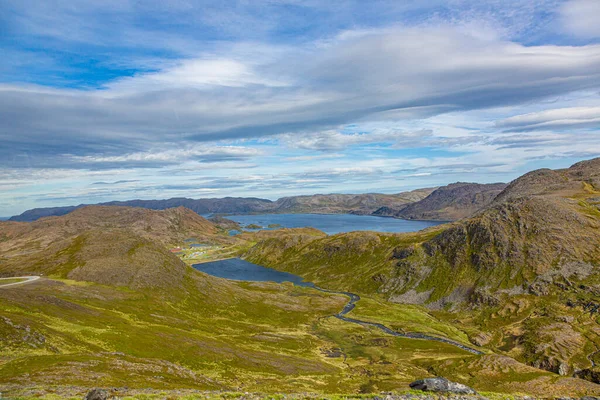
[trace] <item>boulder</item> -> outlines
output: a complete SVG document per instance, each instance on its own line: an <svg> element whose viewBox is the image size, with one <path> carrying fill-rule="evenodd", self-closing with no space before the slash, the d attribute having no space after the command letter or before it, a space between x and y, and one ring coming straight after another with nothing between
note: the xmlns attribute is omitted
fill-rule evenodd
<svg viewBox="0 0 600 400"><path fill-rule="evenodd" d="M441 377L434 378L428 378L416 381L410 384L411 389L418 390L433 392L449 393L456 394L469 394L476 395L477 393L474 389L462 384L453 382Z"/></svg>
<svg viewBox="0 0 600 400"><path fill-rule="evenodd" d="M104 389L95 388L88 392L84 398L84 400L107 400L109 396L107 392L108 391L102 390Z"/></svg>

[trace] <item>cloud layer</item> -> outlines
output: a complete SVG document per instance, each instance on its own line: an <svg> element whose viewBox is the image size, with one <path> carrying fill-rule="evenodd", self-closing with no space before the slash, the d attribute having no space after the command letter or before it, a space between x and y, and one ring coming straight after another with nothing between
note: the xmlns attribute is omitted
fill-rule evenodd
<svg viewBox="0 0 600 400"><path fill-rule="evenodd" d="M359 2L348 0L334 3L285 1L233 2L194 1L160 2L52 2L5 2L5 36L0 45L7 59L0 67L0 185L6 194L0 197L0 210L62 201L181 195L261 195L273 198L302 191L391 191L458 180L507 181L530 167L557 166L600 153L598 133L600 122L600 50L598 24L600 13L596 0L475 1L461 0Z"/></svg>
<svg viewBox="0 0 600 400"><path fill-rule="evenodd" d="M106 155L105 160L119 161L160 144L260 137L279 134L308 134L307 143L315 139L313 132L362 119L374 118L381 113L393 113L394 118L410 119L428 117L443 113L518 104L600 86L600 45L573 46L525 46L505 41L483 39L449 28L423 29L401 29L345 33L324 44L292 53L284 52L274 59L258 65L249 61L253 55L244 53L245 59L236 59L236 53L224 54L215 59L205 56L180 62L177 66L161 71L121 78L95 90L89 90L7 85L0 86L0 118L7 123L0 138L6 145L0 155L5 167L19 166L11 154L30 154L32 166L47 164L46 157L67 154L93 158L96 153Z"/></svg>

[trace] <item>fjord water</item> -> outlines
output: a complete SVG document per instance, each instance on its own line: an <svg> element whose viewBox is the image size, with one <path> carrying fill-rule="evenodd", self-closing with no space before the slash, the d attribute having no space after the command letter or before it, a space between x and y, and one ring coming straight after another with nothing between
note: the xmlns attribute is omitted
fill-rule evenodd
<svg viewBox="0 0 600 400"><path fill-rule="evenodd" d="M314 287L314 284L305 281L299 276L289 273L283 272L268 268L236 258L233 258L216 261L192 265L195 269L213 276L234 280L247 281L267 281L279 283L290 282L296 285L301 286Z"/></svg>
<svg viewBox="0 0 600 400"><path fill-rule="evenodd" d="M439 221L431 221L409 220L372 216L343 214L257 214L255 215L230 215L225 217L241 224L243 227L250 224L255 224L265 228L271 224L278 224L286 228L312 227L320 230L328 234L334 234L353 231L371 231L400 233L417 231L444 223Z"/></svg>

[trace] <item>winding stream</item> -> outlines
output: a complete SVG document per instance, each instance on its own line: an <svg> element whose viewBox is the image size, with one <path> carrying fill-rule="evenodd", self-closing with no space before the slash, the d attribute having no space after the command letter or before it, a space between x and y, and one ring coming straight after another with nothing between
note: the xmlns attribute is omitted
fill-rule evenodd
<svg viewBox="0 0 600 400"><path fill-rule="evenodd" d="M349 301L338 314L332 316L346 322L352 323L367 327L373 327L393 336L407 338L440 342L454 346L473 354L480 355L485 353L460 343L446 338L415 332L410 332L404 333L395 331L382 324L348 317L347 314L351 312L355 307L356 303L360 300L360 296L354 293L342 291L336 291L321 288L310 282L306 282L300 277L296 275L271 269L239 259L234 258L199 264L195 264L193 267L198 270L214 276L233 280L254 281L271 281L279 283L286 282L291 282L296 285L312 288L325 293L343 295L349 297Z"/></svg>
<svg viewBox="0 0 600 400"><path fill-rule="evenodd" d="M393 336L415 339L434 341L449 344L476 355L480 355L484 354L483 352L446 338L428 335L423 333L413 332L403 333L395 331L382 324L373 322L366 321L348 317L346 315L355 308L355 303L360 300L360 296L350 292L334 291L323 289L317 286L312 286L317 290L328 293L348 296L350 300L343 309L338 313L333 316L344 321L361 325L367 327L369 326L377 328L384 332Z"/></svg>

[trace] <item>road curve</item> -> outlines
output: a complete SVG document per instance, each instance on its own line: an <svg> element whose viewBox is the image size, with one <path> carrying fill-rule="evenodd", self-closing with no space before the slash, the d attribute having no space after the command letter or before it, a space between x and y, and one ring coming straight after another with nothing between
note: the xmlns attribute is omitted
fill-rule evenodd
<svg viewBox="0 0 600 400"><path fill-rule="evenodd" d="M30 283L39 279L40 279L40 276L20 276L18 277L8 277L0 278L0 288L3 288L12 286L25 284ZM15 279L25 279L22 281L3 285L2 282L4 280L12 280Z"/></svg>

